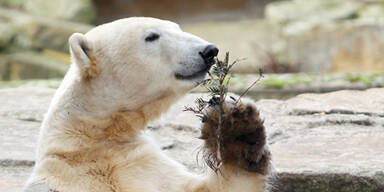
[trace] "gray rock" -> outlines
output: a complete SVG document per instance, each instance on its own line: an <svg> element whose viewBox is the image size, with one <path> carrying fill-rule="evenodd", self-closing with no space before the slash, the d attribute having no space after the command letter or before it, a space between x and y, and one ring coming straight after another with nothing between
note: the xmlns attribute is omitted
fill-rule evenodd
<svg viewBox="0 0 384 192"><path fill-rule="evenodd" d="M9 166L20 165L27 166L33 164L35 150L34 150L37 143L38 136L38 132L43 116L48 108L50 100L55 90L51 89L44 89L25 88L21 89L0 89L0 105L2 106L0 109L0 134L2 137L0 144L0 166Z"/></svg>
<svg viewBox="0 0 384 192"><path fill-rule="evenodd" d="M6 167L0 166L0 191L5 192L18 192L22 191L23 187L29 176L32 170L32 167L28 166L8 167Z"/></svg>
<svg viewBox="0 0 384 192"><path fill-rule="evenodd" d="M50 192L52 191L47 183L43 181L35 183L29 185L25 187L24 192Z"/></svg>
<svg viewBox="0 0 384 192"><path fill-rule="evenodd" d="M383 26L384 20L383 8L384 3L380 1L350 1L328 0L295 0L291 1L282 1L269 4L266 9L266 19L280 26L280 30L281 37L280 42L271 47L271 52L279 63L283 63L302 72L371 72L384 70L384 64L379 56L384 47L384 40L381 35L384 30Z"/></svg>
<svg viewBox="0 0 384 192"><path fill-rule="evenodd" d="M0 0L0 6L3 7L11 8L16 9L22 9L27 0Z"/></svg>
<svg viewBox="0 0 384 192"><path fill-rule="evenodd" d="M298 21L325 22L332 20L339 19L344 19L351 18L364 4L358 1L350 1L328 0L313 0L309 1L305 0L292 0L290 1L279 1L272 3L268 4L266 8L265 13L266 18L275 22L282 23L286 23Z"/></svg>
<svg viewBox="0 0 384 192"><path fill-rule="evenodd" d="M384 110L384 89L371 89L367 91L341 91L325 94L305 94L278 104L276 101L264 100L258 102L265 119L265 124L269 131L269 140L275 160L275 166L278 173L278 179L275 184L277 191L360 191L384 191L384 185L383 176L384 162L380 159L384 158L381 147L384 143L384 120L383 116Z"/></svg>
<svg viewBox="0 0 384 192"><path fill-rule="evenodd" d="M269 142L273 155L275 171L277 176L273 182L274 190L279 191L327 191L358 192L362 191L377 192L384 190L384 155L382 147L384 143L384 88L379 88L363 91L341 91L324 94L304 94L286 101L272 100L261 100L256 103L265 121L265 125L268 131ZM12 183L1 187L7 189L20 189L22 179L15 179L14 175L21 174L25 179L29 169L22 168L32 164L33 154L33 147L36 143L36 139L40 122L54 91L53 89L31 89L20 88L0 90L0 99L2 107L0 113L0 133L6 140L0 142L0 156L1 168L6 176L0 177L0 183L6 183L13 178ZM202 170L203 162L196 163L196 158L202 143L198 138L200 123L197 117L190 113L181 111L187 105L192 105L197 97L207 95L201 94L189 94L174 106L158 120L150 124L146 132L157 140L164 151L194 171L198 172Z"/></svg>
<svg viewBox="0 0 384 192"><path fill-rule="evenodd" d="M18 89L8 88L5 89L0 89L0 106L2 106L0 109L0 117L11 120L19 120L27 122L41 122L43 119L43 117L47 110L50 103L49 103L56 89L42 88L20 88Z"/></svg>
<svg viewBox="0 0 384 192"><path fill-rule="evenodd" d="M93 4L92 0L56 0L52 1L40 0L27 0L24 8L27 12L32 14L50 18L59 19L69 20L71 21L91 24L96 21L96 10Z"/></svg>
<svg viewBox="0 0 384 192"><path fill-rule="evenodd" d="M373 19L384 18L384 2L375 2L377 3L372 3L365 6L361 9L359 10L358 14L360 18Z"/></svg>
<svg viewBox="0 0 384 192"><path fill-rule="evenodd" d="M34 163L35 152L38 136L38 132L43 116L47 109L51 98L55 90L42 88L37 90L32 88L25 88L21 89L0 89L0 134L1 138L0 143L0 191L8 191L12 192L17 191L21 191L32 170L32 167Z"/></svg>
<svg viewBox="0 0 384 192"><path fill-rule="evenodd" d="M8 62L5 56L4 55L0 55L0 78L1 82L3 80L10 79L5 75L8 73L7 68L8 68L7 63Z"/></svg>
<svg viewBox="0 0 384 192"><path fill-rule="evenodd" d="M48 1L44 0L0 0L0 6L3 7L21 10L30 14L44 17L54 19L66 20L71 21L92 24L96 21L96 9L92 1L93 0L52 0Z"/></svg>
<svg viewBox="0 0 384 192"><path fill-rule="evenodd" d="M274 50L273 51L280 63L287 63L296 67L299 71L308 72L324 72L328 71L335 72L371 72L384 70L384 63L379 55L384 49L384 40L381 35L384 31L383 22L378 21L372 22L360 20L351 22L337 23L331 22L319 25L313 25L309 23L300 23L300 25L293 24L285 28L287 31L283 34L284 46Z"/></svg>
<svg viewBox="0 0 384 192"><path fill-rule="evenodd" d="M20 49L26 49L28 50L33 49L37 50L44 49L52 49L57 51L68 52L68 47L67 43L70 35L76 32L85 33L93 27L88 25L55 19L38 16L29 15L15 10L0 8L0 20L8 21L6 22L13 26L16 34L13 38L12 45Z"/></svg>
<svg viewBox="0 0 384 192"><path fill-rule="evenodd" d="M69 66L69 64L59 58L55 58L42 52L21 52L17 53L12 53L3 57L7 61L4 63L0 63L0 65L5 65L5 70L0 75L0 79L9 80L34 79L60 78L64 76Z"/></svg>
<svg viewBox="0 0 384 192"><path fill-rule="evenodd" d="M2 49L6 48L9 44L11 40L15 35L15 31L13 26L12 25L8 23L4 23L0 22L0 49Z"/></svg>

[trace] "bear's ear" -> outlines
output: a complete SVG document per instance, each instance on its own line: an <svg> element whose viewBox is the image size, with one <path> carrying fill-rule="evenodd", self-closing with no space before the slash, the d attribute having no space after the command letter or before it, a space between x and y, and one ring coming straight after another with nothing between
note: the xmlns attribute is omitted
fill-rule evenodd
<svg viewBox="0 0 384 192"><path fill-rule="evenodd" d="M69 39L69 49L70 47L71 56L73 61L79 68L80 69L82 78L88 80L96 76L99 72L99 66L97 66L93 53L91 42L87 39L85 35L78 33L74 33Z"/></svg>

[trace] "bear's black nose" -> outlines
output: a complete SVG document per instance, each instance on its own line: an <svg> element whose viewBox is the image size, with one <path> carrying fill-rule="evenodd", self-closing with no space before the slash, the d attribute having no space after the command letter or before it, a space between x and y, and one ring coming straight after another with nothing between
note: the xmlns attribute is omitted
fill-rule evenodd
<svg viewBox="0 0 384 192"><path fill-rule="evenodd" d="M209 61L211 62L214 58L218 54L219 50L217 47L211 44L206 47L205 48L201 54L201 55L205 61Z"/></svg>

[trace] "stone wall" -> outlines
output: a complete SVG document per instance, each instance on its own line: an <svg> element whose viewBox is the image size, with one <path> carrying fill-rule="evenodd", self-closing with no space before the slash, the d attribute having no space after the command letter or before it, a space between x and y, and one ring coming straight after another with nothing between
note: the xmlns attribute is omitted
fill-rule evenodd
<svg viewBox="0 0 384 192"><path fill-rule="evenodd" d="M383 151L384 139L384 88L361 91L341 91L324 94L304 94L285 101L279 100L260 100L256 103L261 115L265 120L265 124L273 157L275 178L272 182L273 190L277 192L325 192L384 192L384 155ZM31 171L35 156L34 151L38 137L39 127L55 89L35 88L0 89L0 150L0 191L20 191ZM203 141L199 139L200 133L200 121L194 114L182 111L184 107L193 105L197 97L205 96L201 94L190 94L182 99L157 121L150 124L146 132L156 140L165 153L186 166L192 171L199 172L203 168L201 159L200 165L196 163L196 158Z"/></svg>
<svg viewBox="0 0 384 192"><path fill-rule="evenodd" d="M89 24L100 23L123 17L144 15L164 18L179 22L183 30L201 37L217 45L220 49L219 58L223 57L228 50L232 59L248 58L234 67L234 71L240 73L257 73L261 67L267 72L307 72L316 73L331 72L370 73L384 70L384 63L381 57L384 47L384 39L381 35L384 31L384 5L383 1L331 0L293 0L289 1L257 0L220 0L207 1L167 0L160 2L153 0L56 0L49 1L39 0L0 0L0 79L7 80L19 77L23 79L33 77L61 77L63 73L52 73L48 75L38 76L10 75L7 71L18 68L10 66L16 63L29 65L29 61L38 58L48 58L46 63L53 61L51 65L56 67L55 63L69 63L68 47L67 42L70 35L75 32L85 33L94 26ZM14 61L13 53L27 53L23 60ZM266 6L266 17L262 19L257 19L264 11ZM39 57L26 57L38 54Z"/></svg>

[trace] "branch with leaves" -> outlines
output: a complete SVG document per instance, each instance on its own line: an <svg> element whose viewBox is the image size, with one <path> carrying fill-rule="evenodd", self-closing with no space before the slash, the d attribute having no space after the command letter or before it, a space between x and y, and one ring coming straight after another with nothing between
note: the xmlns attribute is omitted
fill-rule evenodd
<svg viewBox="0 0 384 192"><path fill-rule="evenodd" d="M207 114L203 111L208 107L217 107L218 119L218 123L216 131L216 155L215 159L216 165L210 165L216 172L219 166L220 168L222 158L220 150L222 142L221 133L222 128L225 118L224 108L223 106L225 102L227 96L228 90L228 86L231 79L230 71L232 67L245 59L238 59L229 64L229 52L227 52L223 61L216 58L216 61L209 75L209 79L202 82L202 86L206 87L211 96L209 100L205 100L201 98L196 99L195 104L196 102L196 107L185 107L184 111L188 111L192 112L204 122L208 119ZM242 97L255 85L262 79L263 73L261 69L259 71L259 77L241 94L237 100L233 97L229 97L234 101L236 108L236 106Z"/></svg>

